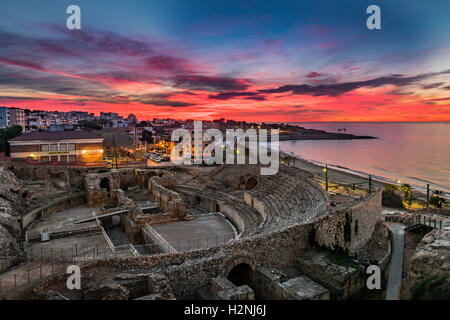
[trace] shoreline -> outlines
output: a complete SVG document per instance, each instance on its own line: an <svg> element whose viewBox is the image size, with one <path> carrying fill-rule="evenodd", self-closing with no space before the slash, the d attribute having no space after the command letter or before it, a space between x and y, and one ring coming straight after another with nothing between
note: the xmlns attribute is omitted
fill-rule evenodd
<svg viewBox="0 0 450 320"><path fill-rule="evenodd" d="M329 133L325 134L303 135L290 134L282 135L279 136L279 141L283 141L304 140L348 140L371 139L378 139L378 137L370 136L361 136L349 134L333 133Z"/></svg>
<svg viewBox="0 0 450 320"><path fill-rule="evenodd" d="M365 182L364 186L368 187L368 173L363 172L359 175L355 172L351 172L352 169L338 166L332 164L328 164L328 178L330 182L335 182L339 184L348 185L356 184ZM324 166L321 165L310 160L305 159L300 156L280 149L280 157L292 157L296 159L295 166L296 167L312 173L322 179L326 179L323 172ZM387 184L399 185L395 182L391 183L380 179L372 175L372 185L376 188L384 188ZM411 186L414 195L426 198L426 192ZM447 191L444 191L444 198L449 199Z"/></svg>
<svg viewBox="0 0 450 320"><path fill-rule="evenodd" d="M354 173L349 172L342 170L336 169L334 165L328 165L328 176L330 181L336 182L340 184L351 184L355 183L368 182L368 177ZM325 166L322 166L306 159L305 159L298 155L292 154L288 152L280 150L280 156L285 156L292 157L296 159L296 164L295 166L299 168L315 174L316 175L318 174L324 176L323 170ZM389 183L382 181L372 177L374 187L383 187Z"/></svg>

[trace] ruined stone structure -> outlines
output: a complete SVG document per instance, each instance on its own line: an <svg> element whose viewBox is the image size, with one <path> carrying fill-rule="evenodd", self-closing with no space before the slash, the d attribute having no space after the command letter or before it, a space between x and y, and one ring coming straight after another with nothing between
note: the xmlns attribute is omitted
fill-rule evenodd
<svg viewBox="0 0 450 320"><path fill-rule="evenodd" d="M315 239L319 245L325 246L332 249L341 249L350 254L354 254L365 245L370 238L375 230L376 225L381 221L381 190L373 194L369 194L366 199L347 209L341 210L329 215L322 219L321 223L316 230Z"/></svg>
<svg viewBox="0 0 450 320"><path fill-rule="evenodd" d="M358 270L350 270L326 262L323 276L310 270L313 266L324 264L306 253L313 246L318 245L355 255L366 246L380 221L381 193L377 192L360 199L352 199L335 210L330 204L330 198L323 188L313 180L311 174L296 168L283 165L275 176L261 176L259 165L224 165L216 167L178 167L92 171L85 169L77 172L66 168L53 172L36 173L31 167L16 166L10 170L19 176L58 175L69 184L77 185L85 194L88 207L83 207L87 213L72 225L64 226L67 230L90 222L95 233L89 236L106 242L107 255L96 257L89 266L93 285L85 286L73 299L97 299L103 297L126 299L181 299L188 298L211 299L316 299L345 298L357 292L364 280ZM36 294L55 289L59 280L40 284ZM215 241L193 237L205 230L215 236ZM342 274L329 280L325 270L334 268ZM125 247L117 241L124 236L128 242ZM101 282L95 281L95 273L101 274ZM60 291L63 296L74 294ZM68 232L66 242L71 239ZM226 235L223 241L217 240Z"/></svg>

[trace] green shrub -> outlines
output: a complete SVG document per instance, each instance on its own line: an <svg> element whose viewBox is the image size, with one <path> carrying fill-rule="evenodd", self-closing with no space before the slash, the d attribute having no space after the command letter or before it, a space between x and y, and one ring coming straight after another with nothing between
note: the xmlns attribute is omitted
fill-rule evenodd
<svg viewBox="0 0 450 320"><path fill-rule="evenodd" d="M382 193L382 205L387 207L403 209L404 207L401 195L400 195L393 190L389 188L387 189L385 188Z"/></svg>
<svg viewBox="0 0 450 320"><path fill-rule="evenodd" d="M450 300L450 279L448 273L440 273L440 274L430 277L414 285L411 291L410 299L415 300Z"/></svg>
<svg viewBox="0 0 450 320"><path fill-rule="evenodd" d="M400 190L400 187L395 185L390 184L386 184L388 185L385 185L384 190L389 190L396 191Z"/></svg>

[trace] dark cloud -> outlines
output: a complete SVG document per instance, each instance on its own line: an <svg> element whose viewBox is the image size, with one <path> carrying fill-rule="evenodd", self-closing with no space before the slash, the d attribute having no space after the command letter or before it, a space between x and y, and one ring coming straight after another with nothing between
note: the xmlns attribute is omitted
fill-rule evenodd
<svg viewBox="0 0 450 320"><path fill-rule="evenodd" d="M441 82L437 82L439 83L426 84L422 85L422 88L425 89L431 89L439 87L445 83Z"/></svg>
<svg viewBox="0 0 450 320"><path fill-rule="evenodd" d="M232 99L236 97L245 97L249 99L251 98L256 100L260 98L265 99L257 92L222 92L224 93L219 93L214 95L210 95L209 98L213 99L222 100L227 100Z"/></svg>
<svg viewBox="0 0 450 320"><path fill-rule="evenodd" d="M136 98L132 98L131 101L136 102L143 104L159 106L181 107L184 107L192 106L196 105L191 103L180 101L175 101L169 100L165 98L156 96L137 96Z"/></svg>
<svg viewBox="0 0 450 320"><path fill-rule="evenodd" d="M183 75L176 75L170 80L174 82L176 86L186 88L192 90L220 91L240 91L245 90L249 87L248 80L233 78L230 77L210 76L182 74Z"/></svg>
<svg viewBox="0 0 450 320"><path fill-rule="evenodd" d="M69 95L101 98L106 96L119 95L116 91L107 86L90 80L45 73L30 70L26 73L19 73L14 71L16 70L6 67L0 68L0 89L3 87L10 89L26 89L26 90Z"/></svg>
<svg viewBox="0 0 450 320"><path fill-rule="evenodd" d="M448 86L443 87L443 89L448 90L450 90L450 85Z"/></svg>
<svg viewBox="0 0 450 320"><path fill-rule="evenodd" d="M111 53L125 55L140 55L152 52L153 50L148 42L140 41L121 36L112 32L93 30L86 32L82 30L68 30L64 28L55 28L70 38L63 43L78 52L80 50L91 52L95 51L105 53ZM51 44L55 44L56 41Z"/></svg>
<svg viewBox="0 0 450 320"><path fill-rule="evenodd" d="M421 74L420 75L407 77L400 75L393 75L362 81L327 84L323 84L315 86L306 84L296 85L286 85L271 89L264 89L252 92L239 91L235 92L224 92L209 96L209 98L221 100L227 100L239 97L243 97L256 100L265 100L263 94L284 93L288 93L300 95L322 96L326 95L331 96L338 96L345 93L364 87L374 88L386 85L394 85L400 88L406 86L411 85L432 77L444 74L449 74L450 70L446 70L441 72ZM428 88L433 88L444 84L440 82L428 85ZM406 94L397 88L391 94Z"/></svg>
<svg viewBox="0 0 450 320"><path fill-rule="evenodd" d="M163 71L184 72L191 71L189 64L185 59L177 58L171 56L165 55L157 55L145 59L147 65L153 70L159 71Z"/></svg>
<svg viewBox="0 0 450 320"><path fill-rule="evenodd" d="M274 116L284 116L289 118L302 117L312 117L322 115L330 115L337 114L341 111L336 110L326 109L312 109L314 108L297 109L293 110L286 107L287 108L272 110L254 110L254 109L246 111L241 110L239 113L240 116L248 116L252 117L263 116L267 117Z"/></svg>
<svg viewBox="0 0 450 320"><path fill-rule="evenodd" d="M305 76L308 78L313 78L322 76L323 75L317 72L312 71L312 72L309 73Z"/></svg>
<svg viewBox="0 0 450 320"><path fill-rule="evenodd" d="M42 66L37 63L30 62L26 61L22 61L8 58L4 58L0 57L0 63L1 63L13 66L17 66L21 67L30 68L39 71L45 71L45 70Z"/></svg>
<svg viewBox="0 0 450 320"><path fill-rule="evenodd" d="M262 101L266 100L266 98L262 96L255 96L253 97L247 97L243 99L245 99L258 101Z"/></svg>
<svg viewBox="0 0 450 320"><path fill-rule="evenodd" d="M42 98L29 97L25 96L0 96L0 100L42 100Z"/></svg>
<svg viewBox="0 0 450 320"><path fill-rule="evenodd" d="M36 37L36 38L20 36L5 32L0 32L0 85L10 89L25 89L35 91L94 98L113 103L119 103L113 97L118 96L118 92L108 84L112 82L133 82L148 83L182 88L168 93L162 93L158 96L154 95L149 99L145 97L131 98L140 100L144 103L151 103L176 107L191 106L191 102L171 101L166 98L176 94L196 95L189 90L226 91L241 91L247 89L249 81L232 77L200 75L194 70L193 64L189 60L175 57L165 53L160 44L144 42L123 37L112 32L92 31L87 32L76 30L69 31L58 27L51 27L65 37L56 40ZM61 66L60 59L69 59L70 63Z"/></svg>
<svg viewBox="0 0 450 320"><path fill-rule="evenodd" d="M261 93L277 93L292 92L293 94L304 95L321 96L325 95L332 96L338 96L345 93L364 87L376 88L386 85L394 85L398 87L406 86L438 75L450 73L450 70L446 70L438 73L429 73L417 75L418 76L405 77L398 75L394 75L376 78L374 79L363 81L348 82L336 84L332 84L313 86L305 84L299 85L287 85L272 89L257 90Z"/></svg>

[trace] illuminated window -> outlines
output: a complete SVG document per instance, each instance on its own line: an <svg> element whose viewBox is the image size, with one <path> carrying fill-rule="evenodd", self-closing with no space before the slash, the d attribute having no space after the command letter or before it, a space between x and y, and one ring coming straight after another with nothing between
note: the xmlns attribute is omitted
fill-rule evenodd
<svg viewBox="0 0 450 320"><path fill-rule="evenodd" d="M48 152L49 150L49 145L47 144L44 144L40 145L40 150L43 152Z"/></svg>
<svg viewBox="0 0 450 320"><path fill-rule="evenodd" d="M73 151L76 150L76 145L72 143L69 143L68 145L68 149L69 151Z"/></svg>
<svg viewBox="0 0 450 320"><path fill-rule="evenodd" d="M48 156L42 156L41 158L41 162L49 162L50 160Z"/></svg>
<svg viewBox="0 0 450 320"><path fill-rule="evenodd" d="M65 143L63 143L59 145L59 150L62 151L67 151L67 144Z"/></svg>
<svg viewBox="0 0 450 320"><path fill-rule="evenodd" d="M50 151L58 151L58 144L50 144Z"/></svg>

